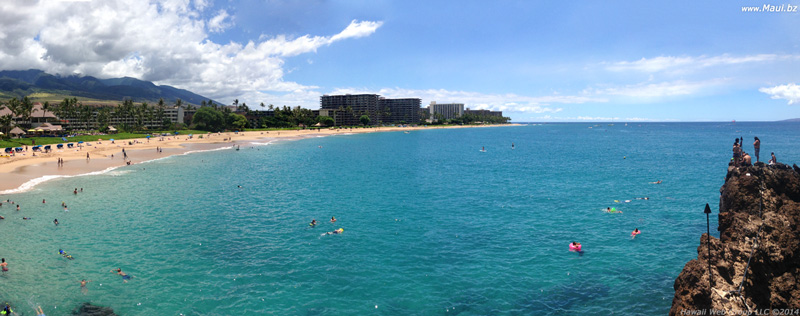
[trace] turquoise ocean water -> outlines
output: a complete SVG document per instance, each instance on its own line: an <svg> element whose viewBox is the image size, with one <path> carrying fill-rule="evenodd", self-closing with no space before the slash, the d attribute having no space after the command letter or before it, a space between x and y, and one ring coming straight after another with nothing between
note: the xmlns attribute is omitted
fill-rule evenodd
<svg viewBox="0 0 800 316"><path fill-rule="evenodd" d="M20 213L5 202L0 210L0 256L7 259L10 271L0 276L0 299L11 302L21 315L32 315L32 307L40 304L48 315L65 315L82 301L111 307L121 315L664 315L670 310L674 280L686 262L695 257L700 235L706 231L703 205L712 204L712 235L716 233L717 205L734 137L744 136L747 152L752 152L753 135L762 139L762 161L774 150L780 162L800 162L800 123L719 123L621 124L614 125L558 124L363 134L242 145L240 152L229 149L183 155L117 169L103 174L57 179L38 185L31 191L0 196L20 203ZM135 278L126 283L108 270L118 267ZM583 256L567 251L571 240L583 243ZM60 247L76 258L68 261L57 254ZM90 279L87 293L82 293L78 280ZM614 207L624 214L604 214L605 207ZM632 241L629 232L638 227L643 233ZM341 235L323 234L343 227ZM62 211L61 200L68 204L69 212ZM310 229L311 218L320 222ZM73 196L76 187L85 191Z"/></svg>

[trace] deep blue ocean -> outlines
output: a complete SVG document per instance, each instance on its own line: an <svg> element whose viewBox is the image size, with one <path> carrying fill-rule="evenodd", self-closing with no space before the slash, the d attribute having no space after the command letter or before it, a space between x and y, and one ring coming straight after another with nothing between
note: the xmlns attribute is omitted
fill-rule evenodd
<svg viewBox="0 0 800 316"><path fill-rule="evenodd" d="M287 141L241 143L241 151L228 149L177 156L120 168L108 173L50 180L27 192L0 196L21 204L19 213L6 202L0 209L0 256L9 261L9 271L0 275L0 297L22 315L33 315L32 308L40 304L48 315L66 315L83 301L112 308L122 315L667 315L674 292L673 283L686 262L696 257L701 234L706 232L705 203L712 205L711 230L716 235L719 194L735 137L744 136L746 152L751 152L754 135L762 140L761 161L774 151L780 163L800 163L800 123L647 123L585 124L573 123L343 135ZM117 267L133 277L128 283L109 271ZM583 255L567 251L572 240L583 244ZM79 286L80 279L92 280L84 293ZM57 249L66 250L75 260L62 258ZM643 232L633 240L629 234L637 227ZM324 234L343 227L341 235ZM605 213L608 206L623 213ZM315 228L307 225L313 218L319 222ZM74 196L73 188L85 190Z"/></svg>

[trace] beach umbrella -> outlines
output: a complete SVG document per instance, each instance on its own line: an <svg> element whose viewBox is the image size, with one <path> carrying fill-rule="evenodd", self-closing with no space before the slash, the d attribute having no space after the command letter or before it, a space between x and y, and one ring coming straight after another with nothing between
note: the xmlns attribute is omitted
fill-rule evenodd
<svg viewBox="0 0 800 316"><path fill-rule="evenodd" d="M84 143L84 141L78 141L78 144L80 144Z"/></svg>
<svg viewBox="0 0 800 316"><path fill-rule="evenodd" d="M176 131L176 132L173 133L176 135L178 135L180 133Z"/></svg>
<svg viewBox="0 0 800 316"><path fill-rule="evenodd" d="M29 129L28 132L34 132L37 130L33 129Z"/></svg>
<svg viewBox="0 0 800 316"><path fill-rule="evenodd" d="M116 139L111 138L113 139L110 139L110 141L114 141Z"/></svg>
<svg viewBox="0 0 800 316"><path fill-rule="evenodd" d="M152 136L149 135L145 137L147 138L148 139Z"/></svg>
<svg viewBox="0 0 800 316"><path fill-rule="evenodd" d="M36 129L37 132L44 132L44 130L42 129Z"/></svg>

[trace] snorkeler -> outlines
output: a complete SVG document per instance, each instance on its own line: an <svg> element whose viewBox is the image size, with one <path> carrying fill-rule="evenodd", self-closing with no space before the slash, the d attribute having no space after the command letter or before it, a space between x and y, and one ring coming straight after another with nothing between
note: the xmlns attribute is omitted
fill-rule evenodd
<svg viewBox="0 0 800 316"><path fill-rule="evenodd" d="M116 271L112 269L110 272L115 273L121 276L122 276L123 282L126 283L131 279L131 276L130 276L125 273L121 271L121 268L118 268Z"/></svg>
<svg viewBox="0 0 800 316"><path fill-rule="evenodd" d="M61 249L59 249L59 254L60 254L64 257L70 260L71 260L75 259L70 255Z"/></svg>
<svg viewBox="0 0 800 316"><path fill-rule="evenodd" d="M343 228L340 228L331 232L327 232L326 234L328 235L337 234L341 234L343 232Z"/></svg>

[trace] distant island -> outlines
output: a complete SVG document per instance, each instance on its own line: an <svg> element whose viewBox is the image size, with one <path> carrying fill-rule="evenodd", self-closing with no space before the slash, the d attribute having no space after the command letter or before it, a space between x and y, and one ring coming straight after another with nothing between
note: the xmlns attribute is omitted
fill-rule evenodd
<svg viewBox="0 0 800 316"><path fill-rule="evenodd" d="M800 122L800 118L793 118L795 119L790 119L778 121L781 122Z"/></svg>

